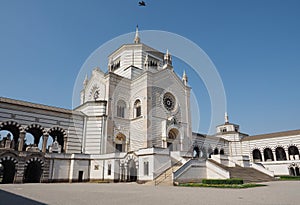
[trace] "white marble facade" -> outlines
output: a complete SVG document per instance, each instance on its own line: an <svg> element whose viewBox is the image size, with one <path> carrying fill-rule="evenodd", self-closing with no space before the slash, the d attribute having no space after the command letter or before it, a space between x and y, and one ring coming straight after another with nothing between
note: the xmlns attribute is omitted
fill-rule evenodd
<svg viewBox="0 0 300 205"><path fill-rule="evenodd" d="M271 172L275 175L299 175L299 162L300 130L253 136L241 133L238 125L230 123L226 114L225 123L217 127L215 136L192 133L192 126L190 104L190 88L188 84L188 79L185 73L180 78L173 70L172 57L168 51L162 53L142 43L137 30L134 43L122 45L108 57L108 72L104 73L98 67L85 77L81 94L81 103L75 110L70 110L4 98L0 98L0 183L75 181L103 180L110 181L151 181L155 179L162 173L181 162L181 169L186 175L210 178L229 178L229 174L210 161L196 162L198 169L188 169L192 164L191 158L210 159L223 165L229 166L238 165L244 167L251 166L265 173ZM179 176L184 173L175 173Z"/></svg>

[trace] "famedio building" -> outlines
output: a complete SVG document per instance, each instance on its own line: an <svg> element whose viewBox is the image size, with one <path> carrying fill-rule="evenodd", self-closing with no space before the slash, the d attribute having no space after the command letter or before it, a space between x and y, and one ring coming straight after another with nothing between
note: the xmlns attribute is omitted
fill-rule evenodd
<svg viewBox="0 0 300 205"><path fill-rule="evenodd" d="M227 114L223 125L217 126L215 135L205 135L197 133L192 133L192 126L190 104L190 93L191 89L188 85L188 76L184 73L180 78L173 70L172 57L168 52L162 53L142 43L137 30L133 43L122 45L108 57L108 72L104 73L96 67L84 80L80 98L81 105L74 110L70 110L0 97L0 183L55 182L75 182L99 180L121 182L130 181L164 183L171 183L177 181L196 181L205 178L227 178L240 177L248 181L259 181L272 180L274 176L287 175L300 175L299 170L300 162L299 158L300 130L289 131L252 136L240 132L239 126L229 122Z"/></svg>

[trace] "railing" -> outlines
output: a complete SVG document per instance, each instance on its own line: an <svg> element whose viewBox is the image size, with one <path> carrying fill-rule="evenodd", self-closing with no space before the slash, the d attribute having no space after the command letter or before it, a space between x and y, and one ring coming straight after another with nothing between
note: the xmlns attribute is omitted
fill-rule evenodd
<svg viewBox="0 0 300 205"><path fill-rule="evenodd" d="M163 165L157 170L153 173L153 175L154 179L155 179L160 176L163 172L167 171L170 167L171 164L171 166L173 165L169 162L168 162Z"/></svg>
<svg viewBox="0 0 300 205"><path fill-rule="evenodd" d="M180 159L182 160L177 160L173 165L171 162L171 167L170 167L166 169L156 177L153 178L155 179L154 182L155 186L159 184L165 180L167 178L172 175L174 171L174 167L182 164L183 162L185 165L186 161L185 159ZM183 156L183 157L187 157L189 153L193 151L193 145ZM170 168L172 168L172 169L171 173L167 173ZM161 176L165 176L163 177L159 180L160 175ZM156 172L157 174L157 171ZM154 175L155 177L155 174Z"/></svg>
<svg viewBox="0 0 300 205"><path fill-rule="evenodd" d="M169 169L166 170L161 174L157 177L158 178L154 180L154 184L155 186L159 184L165 180L167 178L172 175L174 171L174 167L182 164L182 162L181 161L177 161L176 163L172 165ZM171 172L169 174L168 172L171 168ZM159 179L160 176L163 176L160 180Z"/></svg>

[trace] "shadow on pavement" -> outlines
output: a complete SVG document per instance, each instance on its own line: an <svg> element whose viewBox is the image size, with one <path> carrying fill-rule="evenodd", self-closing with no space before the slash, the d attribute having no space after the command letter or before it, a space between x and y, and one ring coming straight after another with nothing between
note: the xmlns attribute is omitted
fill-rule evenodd
<svg viewBox="0 0 300 205"><path fill-rule="evenodd" d="M1 190L0 191L0 205L46 205L46 204L32 200L12 193Z"/></svg>

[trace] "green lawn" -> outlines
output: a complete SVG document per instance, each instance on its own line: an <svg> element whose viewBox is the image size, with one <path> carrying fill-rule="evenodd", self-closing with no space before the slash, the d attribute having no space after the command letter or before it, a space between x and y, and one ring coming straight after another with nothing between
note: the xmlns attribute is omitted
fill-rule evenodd
<svg viewBox="0 0 300 205"><path fill-rule="evenodd" d="M239 189L250 188L266 186L268 185L258 184L210 184L194 183L183 183L178 185L178 186L187 187L202 187L219 188L224 188Z"/></svg>

